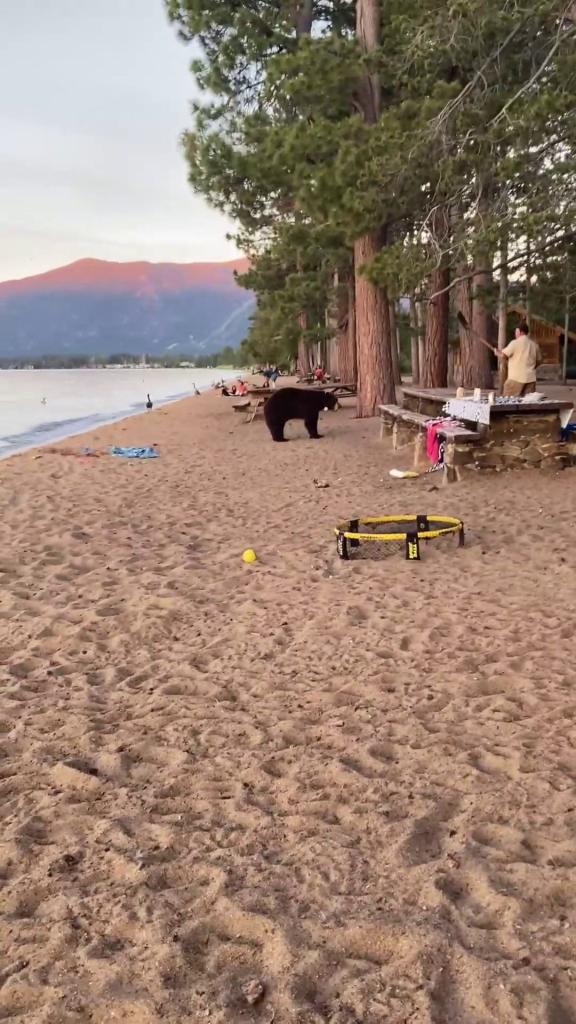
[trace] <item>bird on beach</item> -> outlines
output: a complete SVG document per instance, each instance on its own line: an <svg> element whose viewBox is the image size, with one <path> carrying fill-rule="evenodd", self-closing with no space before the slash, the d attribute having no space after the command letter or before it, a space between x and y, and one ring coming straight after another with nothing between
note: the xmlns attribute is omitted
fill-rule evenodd
<svg viewBox="0 0 576 1024"><path fill-rule="evenodd" d="M151 399L149 394L147 394L147 396L146 409L151 410L153 407L153 403Z"/></svg>

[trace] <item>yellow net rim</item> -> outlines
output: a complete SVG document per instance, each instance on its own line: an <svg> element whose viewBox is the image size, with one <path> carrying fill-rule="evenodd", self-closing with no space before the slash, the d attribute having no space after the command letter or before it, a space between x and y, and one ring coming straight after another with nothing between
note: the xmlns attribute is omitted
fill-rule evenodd
<svg viewBox="0 0 576 1024"><path fill-rule="evenodd" d="M416 533L419 539L433 539L458 532L463 529L463 522L455 517L432 515L428 517L437 523L445 524L439 529L420 531L408 530L401 533L372 533L354 532L349 529L350 520L334 528L334 533L349 540L386 542L387 541L405 541L407 533ZM365 517L357 520L360 526L365 525L375 525L389 523L403 523L416 525L419 517L415 515L391 515L389 516Z"/></svg>

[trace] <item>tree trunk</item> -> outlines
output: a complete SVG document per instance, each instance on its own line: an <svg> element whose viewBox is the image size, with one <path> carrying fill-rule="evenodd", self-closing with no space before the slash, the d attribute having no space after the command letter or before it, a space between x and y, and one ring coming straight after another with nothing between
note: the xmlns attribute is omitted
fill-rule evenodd
<svg viewBox="0 0 576 1024"><path fill-rule="evenodd" d="M294 11L296 32L298 37L305 35L310 35L314 18L314 4L313 0L297 0Z"/></svg>
<svg viewBox="0 0 576 1024"><path fill-rule="evenodd" d="M396 317L396 309L394 300L389 300L389 314L390 330L393 378L395 385L401 385L401 377L398 338L398 333Z"/></svg>
<svg viewBox="0 0 576 1024"><path fill-rule="evenodd" d="M360 273L362 267L376 257L382 246L382 236L380 231L372 231L356 240L354 247L358 381L357 415L362 417L375 415L379 404L395 402L388 299L385 291L372 283ZM380 0L356 0L356 31L358 43L364 54L371 53L380 46ZM359 97L365 123L374 125L380 116L381 102L381 89L378 74L364 75L360 84Z"/></svg>
<svg viewBox="0 0 576 1024"><path fill-rule="evenodd" d="M432 294L438 291L443 292L428 302L424 356L424 363L421 369L421 385L426 388L443 387L447 386L448 362L449 318L449 292L444 290L449 286L450 280L449 267L436 268L431 276L431 284Z"/></svg>
<svg viewBox="0 0 576 1024"><path fill-rule="evenodd" d="M472 325L475 335L491 342L492 323L488 305L488 297L493 285L492 259L493 253L481 237L475 250L474 261ZM493 385L492 357L488 348L476 338L473 339L475 369L473 382L470 386L492 389ZM494 194L494 183L488 178L480 174L478 179L479 195L479 210L481 223L490 218Z"/></svg>
<svg viewBox="0 0 576 1024"><path fill-rule="evenodd" d="M486 293L493 284L492 273L486 270L487 258L485 255L480 262L481 269L474 275L473 282L474 291L473 298L472 325L476 337L471 340L474 347L474 363L473 382L466 386L491 389L493 385L493 375L490 350L478 340L478 337L490 342L491 328L491 317L486 302Z"/></svg>
<svg viewBox="0 0 576 1024"><path fill-rule="evenodd" d="M342 300L342 289L339 283L338 273L336 271L333 276L333 285L330 303L325 312L325 321L329 334L324 344L325 360L323 364L328 374L338 376L338 350L341 321L346 312Z"/></svg>
<svg viewBox="0 0 576 1024"><path fill-rule="evenodd" d="M297 38L311 34L313 19L313 6L314 0L294 0L293 16L295 29ZM313 371L313 356L309 347L301 336L298 343L297 365L299 376L305 376ZM304 312L299 315L299 323L300 331L304 332L307 328L307 316ZM299 205L295 203L295 210Z"/></svg>
<svg viewBox="0 0 576 1024"><path fill-rule="evenodd" d="M431 298L428 303L426 325L426 333L424 363L421 367L421 383L423 387L446 387L448 371L449 318L450 298L448 289L450 284L450 270L448 258L444 253L447 249L450 236L450 225L446 209L442 207L436 210L431 223L431 233L439 251L438 262L430 277Z"/></svg>
<svg viewBox="0 0 576 1024"><path fill-rule="evenodd" d="M307 328L307 314L303 312L299 314L299 325L301 333L298 343L298 353L297 358L298 372L300 376L304 376L312 372L312 354L309 347L303 335Z"/></svg>
<svg viewBox="0 0 576 1024"><path fill-rule="evenodd" d="M312 361L310 352L305 342L301 339L298 345L298 351L297 362L298 374L302 377L307 375L312 372Z"/></svg>
<svg viewBox="0 0 576 1024"><path fill-rule="evenodd" d="M501 266L499 284L498 327L498 340L497 344L500 351L506 347L507 341L508 297L508 270L507 266L508 254L508 248L507 239L503 238L500 255L500 260ZM507 371L505 359L500 359L498 371L499 377L499 389L502 393L504 387Z"/></svg>
<svg viewBox="0 0 576 1024"><path fill-rule="evenodd" d="M333 377L338 375L338 343L336 333L333 336L329 338L326 344L326 371Z"/></svg>
<svg viewBox="0 0 576 1024"><path fill-rule="evenodd" d="M531 240L528 236L526 246L526 259L525 272L526 276L525 289L525 306L526 316L528 319L531 309L531 290L532 268L532 261Z"/></svg>
<svg viewBox="0 0 576 1024"><path fill-rule="evenodd" d="M402 349L401 339L400 318L401 309L399 299L395 304L394 308L395 326L395 338L399 361L399 365L401 365Z"/></svg>
<svg viewBox="0 0 576 1024"><path fill-rule="evenodd" d="M354 278L349 277L346 283L340 282L338 294L338 310L337 357L338 376L342 382L351 383L357 383L356 355L355 312Z"/></svg>
<svg viewBox="0 0 576 1024"><path fill-rule="evenodd" d="M359 272L361 267L375 257L381 248L379 233L371 233L357 240L355 244L355 256L356 328L358 375L358 392L357 413L359 417L375 416L379 404L395 404L396 398L393 372L388 301L385 291L372 283Z"/></svg>
<svg viewBox="0 0 576 1024"><path fill-rule="evenodd" d="M420 381L419 347L418 340L418 320L415 296L412 294L410 297L410 317L411 339L411 376L413 385L419 385Z"/></svg>
<svg viewBox="0 0 576 1024"><path fill-rule="evenodd" d="M459 329L460 341L460 371L456 382L466 388L473 388L476 372L475 356L477 344L472 338L470 332L460 325ZM468 324L472 325L472 295L470 278L466 276L466 279L461 281L458 286L457 306L465 318ZM468 271L468 264L461 264L457 270L458 276L464 276Z"/></svg>
<svg viewBox="0 0 576 1024"><path fill-rule="evenodd" d="M420 385L422 382L422 377L425 358L425 341L426 321L424 304L422 300L418 300L416 303L416 311L418 331L418 345L420 376Z"/></svg>
<svg viewBox="0 0 576 1024"><path fill-rule="evenodd" d="M319 342L317 346L317 365L322 366L326 370L328 370L328 340L326 339ZM325 317L325 325L328 326L328 322Z"/></svg>
<svg viewBox="0 0 576 1024"><path fill-rule="evenodd" d="M355 291L353 278L351 276L347 284L346 296L347 310L342 322L342 330L339 336L338 353L338 359L339 375L342 382L349 383L357 383L356 333Z"/></svg>
<svg viewBox="0 0 576 1024"><path fill-rule="evenodd" d="M356 32L359 45L364 53L369 53L380 46L380 0L356 0ZM373 125L380 117L381 103L381 88L378 74L365 75L360 84L360 101L365 121Z"/></svg>

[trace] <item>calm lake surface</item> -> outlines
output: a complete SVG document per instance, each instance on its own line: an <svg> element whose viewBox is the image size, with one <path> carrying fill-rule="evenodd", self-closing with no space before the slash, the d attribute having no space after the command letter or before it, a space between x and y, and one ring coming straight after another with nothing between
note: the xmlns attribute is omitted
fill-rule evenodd
<svg viewBox="0 0 576 1024"><path fill-rule="evenodd" d="M101 424L123 418L145 410L146 397L149 392L155 407L193 394L194 384L202 391L222 376L222 371L211 369L136 369L27 370L0 370L0 458L31 447L55 441L90 430ZM225 376L234 376L231 370Z"/></svg>

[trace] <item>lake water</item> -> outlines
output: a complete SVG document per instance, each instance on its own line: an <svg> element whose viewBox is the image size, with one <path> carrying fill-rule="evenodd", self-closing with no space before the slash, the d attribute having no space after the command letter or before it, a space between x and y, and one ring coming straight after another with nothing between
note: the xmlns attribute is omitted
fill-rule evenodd
<svg viewBox="0 0 576 1024"><path fill-rule="evenodd" d="M148 392L155 407L193 394L194 384L201 390L210 387L214 380L222 376L222 371L210 369L135 369L32 370L0 370L0 458L41 444L50 443L90 430L99 425L144 411Z"/></svg>

